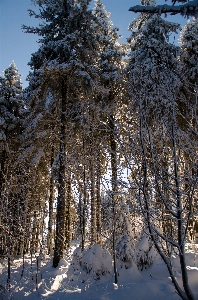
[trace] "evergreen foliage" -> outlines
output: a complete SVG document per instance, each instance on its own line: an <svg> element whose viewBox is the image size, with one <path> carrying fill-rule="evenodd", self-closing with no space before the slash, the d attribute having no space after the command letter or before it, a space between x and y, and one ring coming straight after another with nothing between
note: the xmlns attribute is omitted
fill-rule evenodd
<svg viewBox="0 0 198 300"><path fill-rule="evenodd" d="M171 32L176 32L180 28L179 24L168 22L164 20L158 15L147 15L146 23L144 14L135 21L128 27L132 32L132 36L128 39L131 48L129 65L127 68L129 71L129 78L132 96L136 99L138 106L145 110L149 117L153 115L158 116L167 115L173 106L182 84L181 71L181 65L178 60L178 56L180 52L180 48L168 43L168 39Z"/></svg>
<svg viewBox="0 0 198 300"><path fill-rule="evenodd" d="M17 200L19 201L21 188L16 188L16 184L19 179L17 170L13 170L13 166L16 162L16 160L21 144L20 136L22 131L22 123L23 101L21 94L22 90L22 85L20 79L20 75L13 60L8 68L4 70L3 74L4 76L0 78L0 197L1 201L0 208L0 221L1 225L0 232L0 238L1 242L0 251L1 255L6 255L7 250L16 253L18 252L20 241L18 240L20 227L18 217L19 209L17 209Z"/></svg>
<svg viewBox="0 0 198 300"><path fill-rule="evenodd" d="M198 78L198 68L197 64L198 50L198 19L193 18L192 20L188 20L187 24L183 27L181 33L180 38L181 48L183 51L181 58L185 65L186 74L185 74L188 79L192 84L196 84L197 86Z"/></svg>

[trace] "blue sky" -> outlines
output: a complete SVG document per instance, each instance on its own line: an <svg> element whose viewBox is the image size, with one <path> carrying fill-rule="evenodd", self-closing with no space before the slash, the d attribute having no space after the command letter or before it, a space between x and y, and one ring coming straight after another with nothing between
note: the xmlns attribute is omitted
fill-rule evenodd
<svg viewBox="0 0 198 300"><path fill-rule="evenodd" d="M27 64L30 59L32 53L33 53L37 50L39 45L36 41L38 40L38 36L31 34L23 33L21 28L22 24L34 26L39 22L32 17L30 18L27 10L35 7L31 4L31 0L0 0L0 74L3 69L8 67L12 60L14 60L20 73L22 75L21 79L24 87L28 84L25 79L29 72L29 68ZM121 41L124 42L130 33L127 29L129 23L138 15L128 11L129 8L134 5L140 4L140 0L103 0L103 4L105 5L107 11L111 12L111 19L116 27L120 28L120 32L123 37ZM172 16L169 20L180 23L183 27L187 20L178 16ZM163 0L157 0L158 5L166 2Z"/></svg>

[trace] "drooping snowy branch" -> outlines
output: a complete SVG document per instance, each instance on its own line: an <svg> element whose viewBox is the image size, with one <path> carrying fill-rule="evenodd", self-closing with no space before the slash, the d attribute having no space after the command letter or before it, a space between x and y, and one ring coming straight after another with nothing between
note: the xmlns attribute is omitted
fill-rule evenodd
<svg viewBox="0 0 198 300"><path fill-rule="evenodd" d="M135 12L135 13L139 12L144 13L159 13L157 14L166 13L170 13L171 15L180 14L183 16L192 16L197 17L198 15L198 1L196 0L194 1L190 1L187 3L175 6L167 5L168 4L153 6L145 6L137 5L129 8L129 11Z"/></svg>

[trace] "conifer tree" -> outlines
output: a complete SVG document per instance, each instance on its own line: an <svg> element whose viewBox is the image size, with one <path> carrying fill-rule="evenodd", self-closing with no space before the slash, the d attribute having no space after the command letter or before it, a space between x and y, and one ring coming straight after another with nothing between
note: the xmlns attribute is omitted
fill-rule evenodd
<svg viewBox="0 0 198 300"><path fill-rule="evenodd" d="M59 159L58 190L56 223L56 236L54 256L53 266L56 267L63 255L65 236L65 203L66 187L65 183L66 175L65 145L66 141L66 124L67 120L66 111L68 103L68 82L66 79L67 75L65 71L61 76L60 64L70 62L70 64L62 69L67 71L71 68L71 60L75 51L73 48L73 55L72 52L72 40L74 44L75 35L72 36L71 26L73 1L42 1L37 3L41 8L39 18L42 20L48 20L49 24L34 29L24 26L27 32L35 32L44 38L39 42L42 44L38 51L32 55L30 66L34 69L34 73L30 74L30 83L32 83L33 93L37 96L29 99L35 99L35 102L38 98L39 90L42 92L41 101L41 109L45 109L45 105L43 105L43 88L47 90L50 87L53 93L57 91L54 96L57 109L56 112L56 116L60 121L58 127L54 123L55 120L52 116L52 122L53 132L59 131L59 146L52 143L49 148L55 147L55 149L59 148L58 152L54 153L55 158L58 154ZM33 103L34 109L38 110L38 102ZM35 15L34 11L30 11L30 15ZM72 30L75 32L76 27L73 20L74 29ZM47 119L49 128L49 120L51 112ZM42 81L42 89L40 84ZM58 15L57 19L54 17Z"/></svg>
<svg viewBox="0 0 198 300"><path fill-rule="evenodd" d="M103 95L103 105L106 105L102 110L102 119L106 127L106 137L104 138L102 143L107 145L107 158L111 167L111 184L112 190L111 195L113 203L112 207L114 216L113 227L113 255L114 263L115 283L117 282L116 257L116 214L120 213L115 209L119 207L118 202L119 202L118 198L118 152L116 140L117 131L116 127L117 121L117 110L120 105L121 107L123 102L126 102L125 83L123 79L124 60L123 59L126 53L126 45L120 44L118 40L120 36L118 32L118 28L114 27L112 22L110 19L110 14L105 10L104 6L100 0L96 0L95 3L94 14L96 15L98 28L97 35L101 40L104 46L101 50L99 63L100 71L100 80L103 86L107 89L107 93Z"/></svg>
<svg viewBox="0 0 198 300"><path fill-rule="evenodd" d="M148 118L152 117L151 112L158 115L163 113L168 112L170 106L174 101L175 92L178 91L181 84L180 74L181 66L179 63L177 58L180 52L180 48L167 42L168 37L171 32L176 32L180 28L179 24L168 22L164 20L158 15L150 15L145 23L141 24L140 17L138 23L132 22L129 28L132 32L132 36L128 39L131 48L129 66L127 67L129 71L129 79L131 87L131 93L136 100L141 102L141 107L146 109ZM144 14L142 19L145 19ZM167 97L167 92L169 93Z"/></svg>
<svg viewBox="0 0 198 300"><path fill-rule="evenodd" d="M22 91L22 85L20 79L20 75L18 71L14 62L14 60L8 68L4 70L4 76L0 78L0 116L1 114L0 121L0 146L1 144L0 151L0 194L2 197L2 192L4 180L6 175L6 169L7 169L6 165L8 162L8 157L12 158L10 154L12 154L17 151L17 147L19 144L19 140L17 134L21 133L20 132L20 128L21 124L19 118L20 108L22 108L22 102L19 96ZM13 140L13 136L15 137Z"/></svg>
<svg viewBox="0 0 198 300"><path fill-rule="evenodd" d="M182 61L185 65L185 69L186 73L185 76L187 77L191 84L198 84L198 72L197 59L198 53L197 55L198 47L198 19L193 18L192 20L188 20L186 25L182 28L180 35L180 39L181 47L183 51L181 58Z"/></svg>
<svg viewBox="0 0 198 300"><path fill-rule="evenodd" d="M16 158L19 152L19 148L21 144L20 137L22 129L22 123L21 116L23 105L23 101L21 96L22 86L20 79L20 75L13 60L8 68L3 71L3 77L0 78L0 197L1 201L0 212L0 217L1 223L4 227L5 230L0 229L1 248L0 253L5 255L6 247L9 249L9 255L15 255L19 248L19 243L18 236L19 238L20 219L18 211L22 209L22 202L20 198L21 186L16 184L19 179L18 173L14 166Z"/></svg>
<svg viewBox="0 0 198 300"><path fill-rule="evenodd" d="M194 146L196 149L197 141L197 134L196 136L198 122L197 121L198 109L197 105L198 85L198 66L197 62L198 54L198 19L193 18L192 20L188 20L186 25L182 29L180 33L180 38L181 48L183 51L180 58L183 63L183 72L185 75L185 85L182 90L185 100L180 103L180 111L179 120L182 128L194 142ZM196 201L194 201L192 211L193 209L193 214L190 223L191 228L196 228L196 222L194 219L194 214L197 209ZM189 156L186 152L185 161L185 165L192 164ZM197 172L197 167L195 166L191 171L194 176ZM185 185L187 190L189 190L189 180L186 180ZM189 123L191 127L192 125L193 130L189 130Z"/></svg>
<svg viewBox="0 0 198 300"><path fill-rule="evenodd" d="M83 124L82 129L87 126L85 113L84 109L90 111L93 92L97 93L98 87L98 71L97 62L99 50L101 46L100 42L95 37L95 30L94 25L95 17L88 9L89 1L77 1L78 3L71 1L44 1L37 3L41 6L41 11L38 17L44 20L48 20L48 24L34 29L24 26L27 32L32 32L37 33L43 38L40 40L41 46L37 52L32 55L30 65L34 71L29 77L32 85L36 87L33 93L28 91L33 96L30 97L32 105L37 105L36 100L43 97L38 97L39 93L43 95L43 87L50 87L54 94L57 109L56 112L60 123L58 127L60 145L59 150L54 156L59 158L57 216L55 251L54 266L56 266L63 255L65 227L65 197L66 191L65 180L70 172L70 166L68 151L70 142L68 138L72 122L71 118L73 109L78 106L82 108L77 113L84 121L80 124ZM30 15L36 15L31 10ZM88 149L87 146L84 150Z"/></svg>

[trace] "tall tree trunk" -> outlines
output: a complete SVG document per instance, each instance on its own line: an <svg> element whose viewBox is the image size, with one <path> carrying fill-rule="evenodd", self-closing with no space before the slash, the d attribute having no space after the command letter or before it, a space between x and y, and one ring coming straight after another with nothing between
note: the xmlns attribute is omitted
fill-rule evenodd
<svg viewBox="0 0 198 300"><path fill-rule="evenodd" d="M5 165L7 154L6 155L6 150L3 150L0 155L0 199L2 199L3 185L5 180L4 176L5 178Z"/></svg>
<svg viewBox="0 0 198 300"><path fill-rule="evenodd" d="M174 169L174 173L175 179L174 177L176 190L177 204L177 224L178 228L177 228L179 251L180 263L182 275L183 286L186 294L189 300L193 300L195 298L194 297L190 288L188 280L188 276L186 267L185 254L184 236L183 219L183 211L181 195L180 190L179 174L178 161L176 150L175 135L174 124L172 127L172 135L173 149Z"/></svg>
<svg viewBox="0 0 198 300"><path fill-rule="evenodd" d="M68 178L67 183L67 188L66 205L66 209L65 230L65 244L66 248L68 248L70 247L71 235L71 206L72 190L71 179L71 175L70 173L70 178Z"/></svg>
<svg viewBox="0 0 198 300"><path fill-rule="evenodd" d="M100 149L98 149L97 158L96 176L96 220L97 238L97 243L100 244L101 244L101 205L100 188L100 184L101 170L100 163L101 165L100 156Z"/></svg>
<svg viewBox="0 0 198 300"><path fill-rule="evenodd" d="M115 284L117 284L118 280L117 275L116 256L116 243L115 239L116 235L116 215L115 206L116 206L117 190L117 147L115 139L115 124L113 115L110 115L109 120L110 136L110 140L111 160L111 166L112 176L111 174L112 180L112 192L113 212L113 256L114 270L115 280Z"/></svg>
<svg viewBox="0 0 198 300"><path fill-rule="evenodd" d="M85 166L84 164L83 171L83 204L81 201L82 209L82 234L81 247L83 251L85 247L85 235L86 219L86 201L87 203L86 194L86 171Z"/></svg>
<svg viewBox="0 0 198 300"><path fill-rule="evenodd" d="M33 253L37 252L36 245L36 241L37 237L36 239L37 231L37 212L35 209L33 217L32 233L32 243L31 241L32 246L33 250L32 248Z"/></svg>
<svg viewBox="0 0 198 300"><path fill-rule="evenodd" d="M65 241L65 205L66 185L65 181L66 169L66 149L65 145L66 137L66 121L67 99L67 94L66 81L64 78L62 81L61 113L60 136L59 159L59 167L58 190L57 204L56 223L56 233L54 253L53 263L53 267L56 268L58 265L61 258L63 258Z"/></svg>
<svg viewBox="0 0 198 300"><path fill-rule="evenodd" d="M90 161L89 166L90 170L89 171L90 175L91 189L90 187L91 205L91 245L95 244L96 242L96 216L95 197L95 185L94 166L94 159L93 140L93 134L91 126L90 127L89 147L89 159ZM91 124L93 121L93 117L91 113Z"/></svg>
<svg viewBox="0 0 198 300"><path fill-rule="evenodd" d="M91 199L91 243L92 245L96 243L96 217L95 200L95 186L94 173L92 163L94 162L91 162L90 176L91 184L91 189L90 193Z"/></svg>
<svg viewBox="0 0 198 300"><path fill-rule="evenodd" d="M85 246L85 238L86 220L86 214L87 196L86 178L86 163L85 146L85 133L83 128L83 138L82 136L83 144L83 201L81 201L81 209L82 215L81 222L82 220L81 229L81 237L82 235L81 242L81 249L84 250Z"/></svg>
<svg viewBox="0 0 198 300"><path fill-rule="evenodd" d="M171 202L170 195L169 190L170 192L170 181L168 173L169 161L168 155L166 155L165 153L163 154L164 162L162 166L163 181L162 188L162 192L164 196L164 200L167 204L167 207L171 208ZM167 208L164 207L164 210L162 207L162 217L161 215L162 222L162 228L164 236L165 236L170 239L173 239L173 234L174 236L173 229L172 220L170 212ZM173 247L166 241L166 246L168 255L171 256L172 254Z"/></svg>
<svg viewBox="0 0 198 300"><path fill-rule="evenodd" d="M53 218L53 213L54 195L54 181L52 175L50 175L50 187L49 204L49 212L48 217L49 215L48 228L47 245L48 250L48 254L50 254L52 249L52 236ZM50 161L51 169L53 164L54 158L54 148L52 145L51 154L51 163Z"/></svg>

